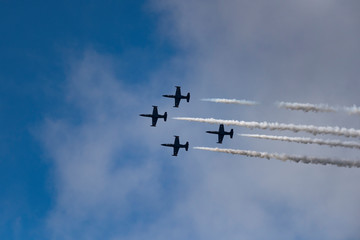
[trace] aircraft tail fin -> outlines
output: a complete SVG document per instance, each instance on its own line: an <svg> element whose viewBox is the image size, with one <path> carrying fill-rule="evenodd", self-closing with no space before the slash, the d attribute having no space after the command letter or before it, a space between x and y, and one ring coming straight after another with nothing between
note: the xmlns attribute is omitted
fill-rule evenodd
<svg viewBox="0 0 360 240"><path fill-rule="evenodd" d="M185 150L188 151L189 143L190 142L186 142L185 146Z"/></svg>
<svg viewBox="0 0 360 240"><path fill-rule="evenodd" d="M231 129L230 134L230 138L233 138L233 132L234 134L233 129Z"/></svg>
<svg viewBox="0 0 360 240"><path fill-rule="evenodd" d="M191 101L190 100L190 93L188 93L186 97L187 102Z"/></svg>
<svg viewBox="0 0 360 240"><path fill-rule="evenodd" d="M167 119L167 112L165 112L164 115L164 120L166 123Z"/></svg>

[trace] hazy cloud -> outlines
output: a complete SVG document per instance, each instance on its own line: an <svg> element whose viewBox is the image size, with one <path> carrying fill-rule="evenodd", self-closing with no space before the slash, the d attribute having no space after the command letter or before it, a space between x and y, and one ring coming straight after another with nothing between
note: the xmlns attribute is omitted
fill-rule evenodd
<svg viewBox="0 0 360 240"><path fill-rule="evenodd" d="M212 146L216 143L204 133L208 125L170 120L155 129L144 119L139 120L138 114L149 110L151 105L160 102L160 112L167 111L170 117L184 116L205 117L251 121L274 121L323 126L339 126L358 129L360 125L356 116L330 114L291 112L273 106L274 101L320 102L350 106L360 101L358 92L359 84L359 4L353 1L310 1L292 2L258 0L254 1L221 1L157 0L152 3L156 12L161 13L160 31L179 48L180 53L169 60L169 65L154 71L146 84L147 93L138 99L140 89L122 84L114 69L114 59L90 52L70 64L67 79L66 95L70 106L75 106L69 117L47 119L43 133L43 141L49 156L54 162L57 194L54 208L49 215L48 228L54 239L108 239L249 239L355 239L359 237L360 192L358 186L360 175L358 170L260 160L237 156L219 156L213 153L200 151L180 152L178 158L171 158L168 149L162 149L158 144L173 141L172 135L179 134L182 141L189 140L191 146ZM332 149L292 144L235 138L225 147L261 151L329 157L352 158L359 155L356 150ZM160 100L160 96L174 90L171 86L180 84L192 97L190 103L181 103L179 109L172 109L173 102ZM249 99L264 103L255 107L243 107L206 103L198 100L212 96L240 99ZM236 133L244 130L238 126Z"/></svg>
<svg viewBox="0 0 360 240"><path fill-rule="evenodd" d="M127 147L133 144L132 130L137 129L132 124L133 117L129 117L132 108L137 105L136 98L125 89L117 79L110 58L100 55L93 51L87 51L81 59L74 60L70 65L66 83L66 94L69 107L74 106L74 111L58 119L48 119L43 129L43 140L50 158L54 160L54 169L57 194L54 208L50 213L48 220L48 229L54 239L66 239L85 238L90 239L107 238L119 232L124 231L124 227L117 230L118 224L126 220L136 211L155 200L158 189L158 176L159 166L152 161L136 160L132 162L124 153ZM136 209L132 206L139 203ZM138 199L148 199L142 202Z"/></svg>

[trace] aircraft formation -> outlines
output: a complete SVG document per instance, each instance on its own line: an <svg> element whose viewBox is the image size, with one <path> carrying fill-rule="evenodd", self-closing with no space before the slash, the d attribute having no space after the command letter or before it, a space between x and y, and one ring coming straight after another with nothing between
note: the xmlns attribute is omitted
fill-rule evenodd
<svg viewBox="0 0 360 240"><path fill-rule="evenodd" d="M218 131L210 130L205 133L217 134L217 143L221 145L226 135L233 139L234 130L226 131L224 125L229 125L242 127L282 131L304 132L309 133L314 135L321 134L346 137L356 137L360 138L360 129L339 127L290 124L274 122L265 122L229 120L209 118L179 117L174 117L171 119L179 120L215 124L219 125ZM231 154L243 155L244 156L270 159L270 158L287 161L326 165L334 165L340 167L355 167L360 168L360 160L353 160L316 157L304 155L294 155L253 151L247 150L222 148L200 147L192 147L194 149ZM315 144L333 147L355 148L360 150L360 142L328 139L297 137L279 136L252 134L237 134L244 137L251 137L255 138L299 143L306 144ZM351 107L334 107L324 104L310 104L282 102L276 105L280 108L286 108L290 110L296 110L318 112L327 112L344 111L350 114L360 114L360 107L355 106ZM233 99L215 98L203 99L201 100L219 103L247 105L254 105L259 103L251 101ZM174 148L172 156L177 156L180 149L184 148L187 152L189 148L189 141L181 145L179 136L175 135L174 143L169 143L161 144L161 146L170 147ZM178 108L182 99L190 100L190 92L185 95L181 95L181 87L177 85L175 95L161 95L167 98L174 98L175 103L173 107ZM152 127L156 127L157 120L162 117L165 123L168 116L166 111L163 115L158 113L158 107L154 105L152 114L141 114L139 116L152 118Z"/></svg>
<svg viewBox="0 0 360 240"><path fill-rule="evenodd" d="M190 93L187 93L187 95L181 95L181 88L180 86L176 86L175 85L176 89L175 95L162 95L163 97L170 98L174 98L175 103L173 107L178 108L180 103L181 99L186 99L187 102L191 101L190 100ZM152 121L151 127L156 127L157 121L159 118L163 118L165 123L167 119L167 112L166 112L162 115L158 113L158 107L156 106L152 106L153 110L152 114L139 114L140 116L145 117L149 117L153 120ZM189 142L184 143L186 144L181 144L180 141L180 137L175 135L174 143L172 144L161 144L162 146L171 147L173 148L173 155L171 156L177 156L178 153L180 148L184 148L187 152L189 147ZM218 141L217 143L221 144L225 135L229 135L231 139L232 138L234 133L232 128L228 133L224 129L224 125L220 123L219 130L217 131L207 131L207 133L213 134L217 134L218 136Z"/></svg>

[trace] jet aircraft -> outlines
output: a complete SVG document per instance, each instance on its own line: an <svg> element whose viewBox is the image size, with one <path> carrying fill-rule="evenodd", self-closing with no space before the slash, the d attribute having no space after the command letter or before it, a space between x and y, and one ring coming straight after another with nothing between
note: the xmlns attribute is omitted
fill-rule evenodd
<svg viewBox="0 0 360 240"><path fill-rule="evenodd" d="M163 97L172 98L176 99L175 100L175 104L174 107L178 107L181 99L186 99L188 103L190 100L190 93L189 93L185 96L181 95L181 88L180 86L176 86L176 90L175 95L163 95Z"/></svg>
<svg viewBox="0 0 360 240"><path fill-rule="evenodd" d="M163 113L165 114L163 115L158 114L158 108L157 106L153 106L153 113L151 114L139 114L140 116L147 117L151 117L152 119L152 125L150 126L155 127L157 122L158 118L164 118L164 121L168 120L167 119L167 112Z"/></svg>
<svg viewBox="0 0 360 240"><path fill-rule="evenodd" d="M208 133L214 134L218 134L218 141L217 143L221 144L225 135L230 135L230 138L233 138L233 130L232 128L230 132L226 132L224 129L224 125L222 124L220 124L219 129L219 131L205 131Z"/></svg>
<svg viewBox="0 0 360 240"><path fill-rule="evenodd" d="M179 140L179 136L173 136L175 137L174 144L160 144L163 146L169 147L173 147L173 155L171 156L177 156L178 152L180 148L185 148L186 151L188 151L189 144L187 141L186 144L180 144Z"/></svg>

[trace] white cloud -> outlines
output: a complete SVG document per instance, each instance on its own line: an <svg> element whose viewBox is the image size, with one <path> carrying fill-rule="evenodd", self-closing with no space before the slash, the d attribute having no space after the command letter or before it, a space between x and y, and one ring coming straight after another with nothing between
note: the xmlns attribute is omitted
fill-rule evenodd
<svg viewBox="0 0 360 240"><path fill-rule="evenodd" d="M334 1L229 1L159 1L156 6L169 15L164 21L170 36L188 55L184 59L187 69L186 82L193 82L192 91L203 97L245 98L264 103L251 109L245 107L209 105L204 110L197 106L197 112L182 117L209 117L250 121L277 121L287 123L342 126L360 128L358 118L341 114L336 115L295 113L275 108L272 103L276 101L293 101L347 105L355 104L360 101L357 91L359 84L359 49L357 40L360 36L358 11L359 5L353 2L345 4ZM297 238L314 239L322 238L337 239L355 239L360 236L358 220L360 213L357 203L360 199L360 192L356 190L360 177L358 169L343 169L311 166L222 155L190 153L199 162L202 181L192 186L193 191L182 209L195 223L199 239L239 238L250 239L293 239ZM235 139L228 143L233 148L278 152L359 159L357 151L280 143ZM236 128L235 132L246 132L241 128Z"/></svg>
<svg viewBox="0 0 360 240"><path fill-rule="evenodd" d="M133 124L132 108L138 106L138 100L126 90L116 78L114 70L108 57L99 55L91 50L84 54L83 58L71 63L71 68L68 74L66 90L69 107L74 105L76 113L69 110L69 116L64 116L60 119L51 119L47 120L43 129L43 140L50 158L54 160L56 189L57 193L54 209L50 212L47 223L53 239L72 239L79 238L96 239L101 238L104 231L108 231L110 227L117 226L116 221L120 222L129 217L134 211L133 203L139 202L139 208L157 201L159 166L156 162L147 159L147 161L134 159L133 161L124 155L127 146L134 146L134 138L132 132L140 130ZM107 236L111 236L118 231L110 231ZM140 202L139 198L148 199ZM155 208L157 204L153 204Z"/></svg>
<svg viewBox="0 0 360 240"><path fill-rule="evenodd" d="M46 122L43 138L50 157L54 160L57 191L55 206L48 219L49 229L53 238L124 239L273 239L359 239L360 195L358 188L360 177L359 169L345 169L333 167L308 165L201 152L190 149L188 153L180 151L178 158L167 157L170 152L160 147L160 143L173 141L172 135L179 134L182 141L190 140L190 147L197 145L214 146L217 141L203 132L214 127L197 123L171 121L150 129L148 119L138 119L137 114L150 109L150 105L160 103L160 112L168 111L170 117L209 117L250 121L275 121L287 123L324 125L360 128L358 118L354 116L292 112L275 108L274 101L291 101L345 105L359 104L359 55L358 40L360 35L357 3L341 4L335 1L304 1L300 2L266 1L187 1L158 1L153 4L163 13L163 30L183 51L181 55L175 56L170 67L153 73L151 81L145 85L147 92L144 97L141 91L121 84L117 78L110 58L91 52L73 64L68 74L68 100L79 109L79 119L53 119ZM235 137L232 141L224 139L225 147L272 152L285 152L289 154L357 158L358 151L276 142L266 142ZM174 82L192 93L190 103L182 102L179 109L170 108L173 103L160 98L160 93L167 94ZM217 97L255 100L263 104L251 107L222 105L198 101L199 99ZM244 133L247 129L235 128L235 133Z"/></svg>

